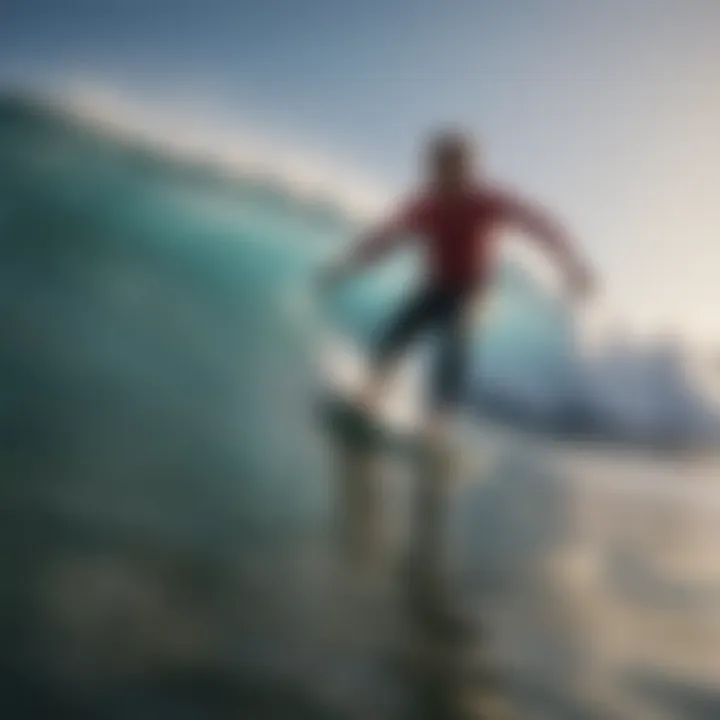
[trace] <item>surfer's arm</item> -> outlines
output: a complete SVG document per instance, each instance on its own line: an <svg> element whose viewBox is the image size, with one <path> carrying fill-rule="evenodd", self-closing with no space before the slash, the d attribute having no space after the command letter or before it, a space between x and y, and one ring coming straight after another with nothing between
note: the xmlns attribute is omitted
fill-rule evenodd
<svg viewBox="0 0 720 720"><path fill-rule="evenodd" d="M515 196L503 196L502 201L502 210L505 221L521 230L525 234L539 243L545 251L549 252L567 275L573 290L582 294L589 289L591 282L591 272L576 250L576 245L565 228L540 206L521 199Z"/></svg>
<svg viewBox="0 0 720 720"><path fill-rule="evenodd" d="M373 264L396 248L400 243L406 239L411 231L403 222L391 221L373 228L360 238L348 254L348 262L356 268L360 268Z"/></svg>
<svg viewBox="0 0 720 720"><path fill-rule="evenodd" d="M405 205L387 220L379 223L367 232L340 258L329 267L325 277L333 283L351 276L376 262L396 248L410 237L421 229L421 216L422 208L418 203L412 202Z"/></svg>

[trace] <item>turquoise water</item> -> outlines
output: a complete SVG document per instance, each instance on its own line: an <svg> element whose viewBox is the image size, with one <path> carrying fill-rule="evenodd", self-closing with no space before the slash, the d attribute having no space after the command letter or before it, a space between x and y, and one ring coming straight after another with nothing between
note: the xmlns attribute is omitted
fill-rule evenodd
<svg viewBox="0 0 720 720"><path fill-rule="evenodd" d="M210 436L231 455L241 452L253 466L280 466L280 456L296 471L299 465L286 452L299 430L319 334L330 326L364 346L402 295L417 259L405 256L323 303L313 294L311 278L319 264L352 238L358 228L340 212L299 202L287 192L244 177L232 181L213 172L86 130L52 112L8 99L0 107L0 151L4 170L2 184L4 254L2 295L18 325L33 327L31 344L10 357L22 375L37 365L32 381L51 385L62 406L87 423L94 412L93 432L114 421L109 404L100 405L93 387L118 394L125 413L135 414L137 396L149 407L128 432L140 432L156 413L171 412L175 424L187 423L187 432ZM513 372L547 385L560 382L569 360L568 325L562 313L519 272L508 272L500 289L518 308L500 323L489 323L475 361L486 377ZM204 432L195 425L214 426ZM62 431L74 432L72 422ZM34 353L28 362L22 353Z"/></svg>

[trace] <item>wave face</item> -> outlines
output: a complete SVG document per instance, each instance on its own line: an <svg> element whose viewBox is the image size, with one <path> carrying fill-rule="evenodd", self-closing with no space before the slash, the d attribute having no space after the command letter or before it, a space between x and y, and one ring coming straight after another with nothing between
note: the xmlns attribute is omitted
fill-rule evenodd
<svg viewBox="0 0 720 720"><path fill-rule="evenodd" d="M315 256L310 243L321 237L320 226L338 223L334 218L293 207L291 201L251 181L230 183L204 167L175 163L150 149L121 143L35 105L6 100L0 108L0 217L3 238L0 289L4 314L12 321L12 342L3 345L5 444L17 463L47 463L54 475L83 476L90 486L112 466L118 479L150 477L167 476L170 493L197 492L200 505L211 515L227 507L224 488L215 499L210 486L195 485L193 479L210 460L213 473L248 502L234 504L256 521L258 502L291 514L297 509L271 501L275 479L295 473L298 418L287 411L307 383L312 337L298 331L297 322L280 300L286 287L308 270ZM293 504L304 503L301 492Z"/></svg>
<svg viewBox="0 0 720 720"><path fill-rule="evenodd" d="M363 280L321 309L312 300L307 283L314 266L357 231L351 219L331 204L302 202L269 180L240 174L232 177L211 166L163 155L158 149L108 135L55 110L15 98L0 102L0 219L3 234L2 299L17 326L18 340L4 350L11 373L5 404L9 418L31 398L38 433L50 444L60 425L66 438L47 451L66 453L92 435L104 452L117 452L117 468L126 467L128 456L150 468L156 461L138 451L159 428L173 427L172 442L188 454L203 439L215 445L216 462L232 468L239 460L265 475L294 472L302 442L291 443L303 421L320 325L331 326L362 346L399 298L415 259L403 256L386 269ZM544 296L521 272L507 270L499 291L502 313L488 323L477 349L477 366L485 380L556 395L568 379L571 351L569 324L552 299ZM272 483L263 480L256 492L268 493Z"/></svg>

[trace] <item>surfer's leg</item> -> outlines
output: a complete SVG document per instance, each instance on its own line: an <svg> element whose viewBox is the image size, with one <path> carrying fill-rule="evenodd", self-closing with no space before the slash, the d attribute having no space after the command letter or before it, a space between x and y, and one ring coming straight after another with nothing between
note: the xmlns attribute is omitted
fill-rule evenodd
<svg viewBox="0 0 720 720"><path fill-rule="evenodd" d="M468 348L468 326L463 298L450 296L447 301L439 318L439 344L431 377L431 403L426 425L426 433L431 445L444 446L448 439L450 419L462 402L467 382Z"/></svg>
<svg viewBox="0 0 720 720"><path fill-rule="evenodd" d="M425 287L404 303L379 336L372 358L367 381L361 396L361 403L372 413L386 392L388 382L398 360L418 334L433 321L437 313L439 300L437 291Z"/></svg>

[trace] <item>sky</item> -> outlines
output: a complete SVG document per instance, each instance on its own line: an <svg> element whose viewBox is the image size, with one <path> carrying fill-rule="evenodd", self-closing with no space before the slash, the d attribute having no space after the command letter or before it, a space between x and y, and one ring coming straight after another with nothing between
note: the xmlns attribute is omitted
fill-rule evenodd
<svg viewBox="0 0 720 720"><path fill-rule="evenodd" d="M673 332L700 346L720 345L720 206L715 197L720 188L720 3L713 0L293 0L0 0L0 84L52 90L97 99L112 97L141 108L166 108L163 124L191 118L207 127L223 127L226 139L235 133L252 146L254 137L293 149L307 166L326 166L339 176L363 179L354 185L390 197L416 179L418 146L428 131L443 123L459 125L477 135L491 173L547 204L571 229L599 272L602 292L595 303L604 326L625 328L649 336Z"/></svg>

